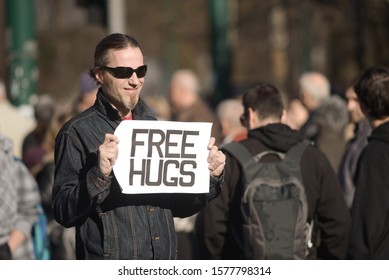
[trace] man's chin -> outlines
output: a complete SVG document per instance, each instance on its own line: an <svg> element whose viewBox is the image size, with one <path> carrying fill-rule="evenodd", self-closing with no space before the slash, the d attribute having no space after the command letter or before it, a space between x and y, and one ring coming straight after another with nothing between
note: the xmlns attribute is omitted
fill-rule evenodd
<svg viewBox="0 0 389 280"><path fill-rule="evenodd" d="M133 110L137 104L139 100L139 97L135 97L137 98L131 98L130 102L127 104L127 108L131 110Z"/></svg>

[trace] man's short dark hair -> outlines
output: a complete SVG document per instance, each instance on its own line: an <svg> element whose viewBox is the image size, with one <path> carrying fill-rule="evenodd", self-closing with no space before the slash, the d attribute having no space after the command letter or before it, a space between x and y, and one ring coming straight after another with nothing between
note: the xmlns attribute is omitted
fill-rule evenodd
<svg viewBox="0 0 389 280"><path fill-rule="evenodd" d="M113 49L116 50L120 50L128 47L129 46L136 48L140 48L140 47L136 39L128 35L119 33L113 33L103 38L97 45L95 49L94 56L94 67L90 70L90 74L93 79L95 79L95 70L100 67L106 66L108 63L108 55L109 51Z"/></svg>
<svg viewBox="0 0 389 280"><path fill-rule="evenodd" d="M259 83L248 90L243 96L242 102L246 113L249 107L255 110L259 118L262 119L268 118L270 117L281 118L284 107L282 98L280 93L278 89L274 85L267 83Z"/></svg>
<svg viewBox="0 0 389 280"><path fill-rule="evenodd" d="M373 67L366 70L362 73L355 84L354 89L358 97L361 107L365 114L371 117L371 118L379 120L389 116L389 69L385 67L379 66L377 67Z"/></svg>

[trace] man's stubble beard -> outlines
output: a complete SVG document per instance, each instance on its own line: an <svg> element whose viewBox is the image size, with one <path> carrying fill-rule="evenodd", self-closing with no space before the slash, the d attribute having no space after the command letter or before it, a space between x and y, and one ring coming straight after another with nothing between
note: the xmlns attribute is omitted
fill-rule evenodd
<svg viewBox="0 0 389 280"><path fill-rule="evenodd" d="M137 104L139 100L139 94L138 94L134 96L130 96L130 101L127 105L127 109L131 110L132 111L135 107Z"/></svg>
<svg viewBox="0 0 389 280"><path fill-rule="evenodd" d="M118 104L116 105L121 106L117 108L119 109L120 107L125 108L131 111L134 109L138 102L139 101L140 91L139 92L139 93L135 95L130 95L130 99L128 103L126 104ZM113 79L107 79L107 87L112 89L115 86L112 80ZM109 75L105 73L104 75Z"/></svg>

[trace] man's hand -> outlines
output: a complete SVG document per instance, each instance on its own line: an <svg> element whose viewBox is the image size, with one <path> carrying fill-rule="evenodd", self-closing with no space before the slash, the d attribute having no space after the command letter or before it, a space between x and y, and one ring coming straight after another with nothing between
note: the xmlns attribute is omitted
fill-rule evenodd
<svg viewBox="0 0 389 280"><path fill-rule="evenodd" d="M219 147L215 146L215 141L216 141L214 137L211 137L209 142L208 144L208 148L210 151L207 160L209 164L208 168L210 171L211 176L215 177L219 177L222 173L224 169L226 157L225 156L218 148Z"/></svg>
<svg viewBox="0 0 389 280"><path fill-rule="evenodd" d="M109 176L112 171L113 167L118 156L118 148L117 146L119 142L119 140L115 135L107 133L105 136L104 142L99 146L98 155L99 153L98 162L98 166L101 171L105 176Z"/></svg>
<svg viewBox="0 0 389 280"><path fill-rule="evenodd" d="M15 252L15 251L27 238L24 233L23 234L20 230L14 229L10 233L8 241L8 245L11 251L11 252Z"/></svg>

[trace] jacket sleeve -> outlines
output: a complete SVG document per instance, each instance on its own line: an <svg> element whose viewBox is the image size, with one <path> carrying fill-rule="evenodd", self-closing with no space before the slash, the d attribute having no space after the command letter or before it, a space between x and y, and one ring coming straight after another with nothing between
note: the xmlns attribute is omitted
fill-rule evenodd
<svg viewBox="0 0 389 280"><path fill-rule="evenodd" d="M55 173L52 202L54 216L58 223L66 227L71 227L83 222L93 208L103 201L109 194L112 178L104 176L98 168L96 164L97 160L97 154L91 154L87 157L80 143L70 135L61 131L56 140L55 155Z"/></svg>
<svg viewBox="0 0 389 280"><path fill-rule="evenodd" d="M170 199L173 205L172 210L173 216L182 218L191 216L197 213L207 205L211 201L219 195L221 191L221 185L224 179L224 172L219 178L215 178L210 175L210 188L209 193L201 194L197 195L191 194L171 194Z"/></svg>
<svg viewBox="0 0 389 280"><path fill-rule="evenodd" d="M228 174L223 183L221 194L202 210L197 217L195 227L195 233L201 259L222 259L226 240L230 222L229 223L231 198L237 183L236 181L236 177L231 176L233 170L236 170L238 167L235 161L235 167L232 166L231 157L227 156L225 168L225 174Z"/></svg>
<svg viewBox="0 0 389 280"><path fill-rule="evenodd" d="M348 242L349 232L351 224L351 218L335 173L327 158L320 152L316 152L314 160L308 160L311 165L315 165L315 169L310 175L314 182L312 184L315 190L309 189L316 194L309 196L317 202L310 205L316 205L316 209L311 209L311 211L317 212L311 215L316 215L318 229L320 233L320 244L317 250L317 257L320 259L343 259L346 257ZM312 183L306 182L308 185Z"/></svg>

